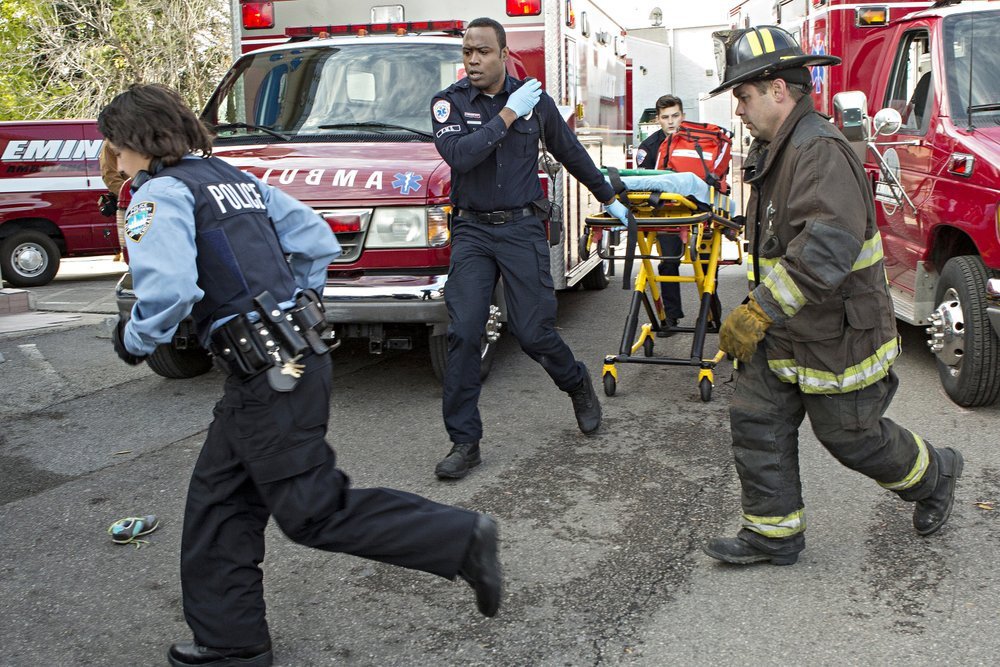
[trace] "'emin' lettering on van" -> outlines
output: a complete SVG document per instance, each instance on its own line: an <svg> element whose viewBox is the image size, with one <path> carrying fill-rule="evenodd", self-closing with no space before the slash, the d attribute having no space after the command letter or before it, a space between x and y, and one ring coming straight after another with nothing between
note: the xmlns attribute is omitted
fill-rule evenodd
<svg viewBox="0 0 1000 667"><path fill-rule="evenodd" d="M103 143L103 139L87 140L70 140L55 139L51 140L15 140L9 141L0 157L0 161L68 161L97 160Z"/></svg>

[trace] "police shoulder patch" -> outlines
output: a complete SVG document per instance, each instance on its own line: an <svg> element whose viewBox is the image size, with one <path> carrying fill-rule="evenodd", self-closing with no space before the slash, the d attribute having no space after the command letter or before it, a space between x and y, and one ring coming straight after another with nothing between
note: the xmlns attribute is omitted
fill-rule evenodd
<svg viewBox="0 0 1000 667"><path fill-rule="evenodd" d="M153 220L155 209L155 203L150 201L143 201L132 205L129 209L125 223L125 231L127 236L133 241L138 242L149 228Z"/></svg>
<svg viewBox="0 0 1000 667"><path fill-rule="evenodd" d="M445 100L437 100L434 104L432 108L433 115L436 121L443 124L449 117L451 113L451 106L449 101Z"/></svg>

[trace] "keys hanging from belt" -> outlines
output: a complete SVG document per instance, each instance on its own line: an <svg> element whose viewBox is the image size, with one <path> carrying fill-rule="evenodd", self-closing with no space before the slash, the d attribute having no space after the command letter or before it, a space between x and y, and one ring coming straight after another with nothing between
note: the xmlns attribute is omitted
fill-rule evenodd
<svg viewBox="0 0 1000 667"><path fill-rule="evenodd" d="M268 353L274 361L274 365L267 371L268 382L274 391L287 392L293 390L306 367L298 362L311 346L269 292L265 291L254 298L255 310L262 316L257 329L258 333L264 340Z"/></svg>

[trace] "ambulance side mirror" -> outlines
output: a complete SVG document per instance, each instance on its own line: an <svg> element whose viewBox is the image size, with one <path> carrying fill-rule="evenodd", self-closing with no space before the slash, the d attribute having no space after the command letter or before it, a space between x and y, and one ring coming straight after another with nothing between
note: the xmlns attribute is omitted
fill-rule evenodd
<svg viewBox="0 0 1000 667"><path fill-rule="evenodd" d="M874 130L876 134L885 135L897 134L902 124L902 118L900 113L895 109L887 107L877 112L874 118Z"/></svg>
<svg viewBox="0 0 1000 667"><path fill-rule="evenodd" d="M860 91L847 91L836 94L833 99L833 119L835 124L848 140L852 142L867 140L867 102L865 94Z"/></svg>

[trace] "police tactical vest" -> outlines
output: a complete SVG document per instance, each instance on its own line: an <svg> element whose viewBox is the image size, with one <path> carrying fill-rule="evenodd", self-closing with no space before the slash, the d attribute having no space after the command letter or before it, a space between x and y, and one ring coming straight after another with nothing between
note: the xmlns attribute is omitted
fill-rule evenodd
<svg viewBox="0 0 1000 667"><path fill-rule="evenodd" d="M193 307L192 316L203 343L207 341L211 323L224 317L252 311L254 297L267 289L278 302L290 300L295 293L296 285L258 186L246 174L217 158L187 159L158 172L153 178L169 176L185 184L194 197L198 284L205 296Z"/></svg>

